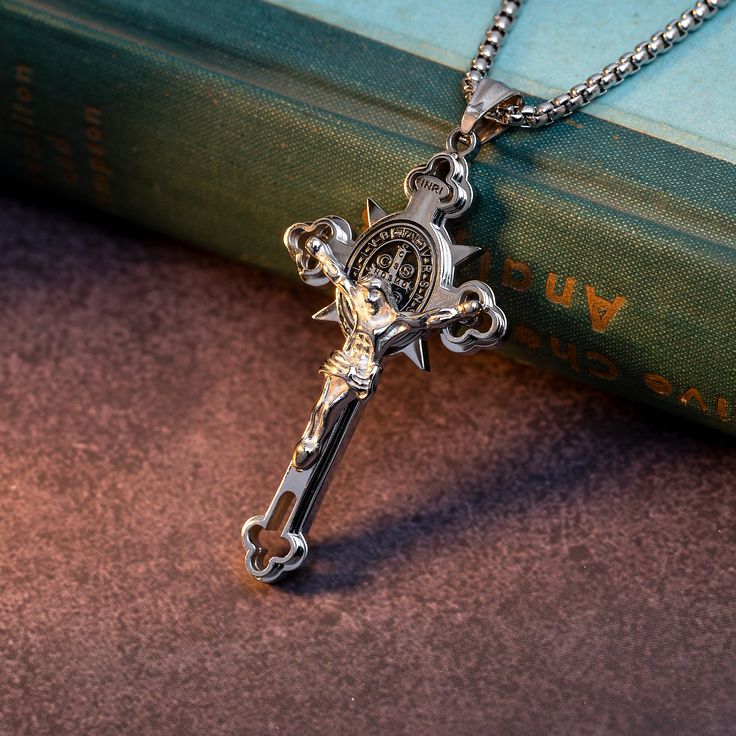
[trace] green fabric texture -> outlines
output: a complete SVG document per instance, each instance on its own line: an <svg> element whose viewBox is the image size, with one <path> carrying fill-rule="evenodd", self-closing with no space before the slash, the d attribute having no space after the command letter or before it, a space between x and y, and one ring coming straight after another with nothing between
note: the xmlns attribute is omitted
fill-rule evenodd
<svg viewBox="0 0 736 736"><path fill-rule="evenodd" d="M358 227L367 194L389 212L404 208L403 176L438 150L463 110L456 71L264 3L229 0L203 4L178 0L45 2L7 0L0 5L0 86L7 110L0 133L0 157L5 175L26 179L172 235L293 278L296 274L282 246L282 233L290 223L338 213ZM736 329L735 166L596 119L582 114L542 131L509 133L483 149L470 171L477 202L457 230L458 240L483 247L488 254L473 266L485 273L514 329L503 353L732 432L736 431Z"/></svg>

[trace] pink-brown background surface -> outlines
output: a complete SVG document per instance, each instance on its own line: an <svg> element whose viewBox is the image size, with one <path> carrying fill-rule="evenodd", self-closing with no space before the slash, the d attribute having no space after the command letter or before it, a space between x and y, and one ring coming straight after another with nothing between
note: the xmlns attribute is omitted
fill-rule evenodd
<svg viewBox="0 0 736 736"><path fill-rule="evenodd" d="M489 354L457 357L432 344L433 374L422 374L400 358L388 363L376 398L368 408L313 528L311 565L282 585L267 588L246 578L238 533L244 518L266 509L319 389L318 364L338 340L337 328L308 318L328 296L97 216L5 192L0 198L0 721L1 733L312 734L730 734L736 732L736 595L736 454L734 440Z"/></svg>

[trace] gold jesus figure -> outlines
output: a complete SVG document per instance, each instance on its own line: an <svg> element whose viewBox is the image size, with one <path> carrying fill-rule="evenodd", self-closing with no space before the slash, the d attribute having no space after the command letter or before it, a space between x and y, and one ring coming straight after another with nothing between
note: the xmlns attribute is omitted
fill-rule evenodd
<svg viewBox="0 0 736 736"><path fill-rule="evenodd" d="M439 329L459 320L477 317L483 309L479 301L471 299L450 307L443 307L416 314L399 311L390 286L385 280L373 275L362 276L355 283L350 279L328 244L313 235L305 244L306 254L316 261L324 274L334 285L349 313L349 324L343 318L342 325L346 338L343 347L334 351L319 369L325 378L322 392L312 411L304 432L294 451L292 464L299 469L310 468L319 457L324 437L338 416L340 404L348 398L367 399L374 391L381 368L381 360L388 350L400 340L410 343L412 332L417 336L430 329Z"/></svg>

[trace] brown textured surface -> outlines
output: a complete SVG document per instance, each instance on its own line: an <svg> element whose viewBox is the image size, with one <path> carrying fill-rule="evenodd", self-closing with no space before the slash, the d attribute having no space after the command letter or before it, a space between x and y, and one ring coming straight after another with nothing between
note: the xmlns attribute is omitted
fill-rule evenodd
<svg viewBox="0 0 736 736"><path fill-rule="evenodd" d="M308 319L326 299L316 292L110 222L48 203L23 203L7 193L0 201L0 437L0 628L0 729L5 733L310 734L734 734L736 670L734 657L736 456L733 440L490 355L454 356L433 345L433 374L421 374L401 359L390 362L313 529L312 565L285 584L270 589L245 578L238 530L245 517L266 508L320 385L316 369L337 338L335 327Z"/></svg>

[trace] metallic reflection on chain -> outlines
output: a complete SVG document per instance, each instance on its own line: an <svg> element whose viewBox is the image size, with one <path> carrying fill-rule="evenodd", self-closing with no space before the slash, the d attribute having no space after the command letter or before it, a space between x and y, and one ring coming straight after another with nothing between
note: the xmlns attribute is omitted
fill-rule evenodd
<svg viewBox="0 0 736 736"><path fill-rule="evenodd" d="M534 128L546 126L575 112L667 52L689 34L701 27L703 23L729 4L730 0L698 0L693 6L648 39L637 45L633 51L624 54L616 61L590 77L583 83L573 86L569 91L538 105L512 105L499 110L496 121L503 126ZM466 101L470 102L479 84L489 72L495 58L519 13L524 0L503 0L491 26L486 30L485 39L463 80L463 91Z"/></svg>

